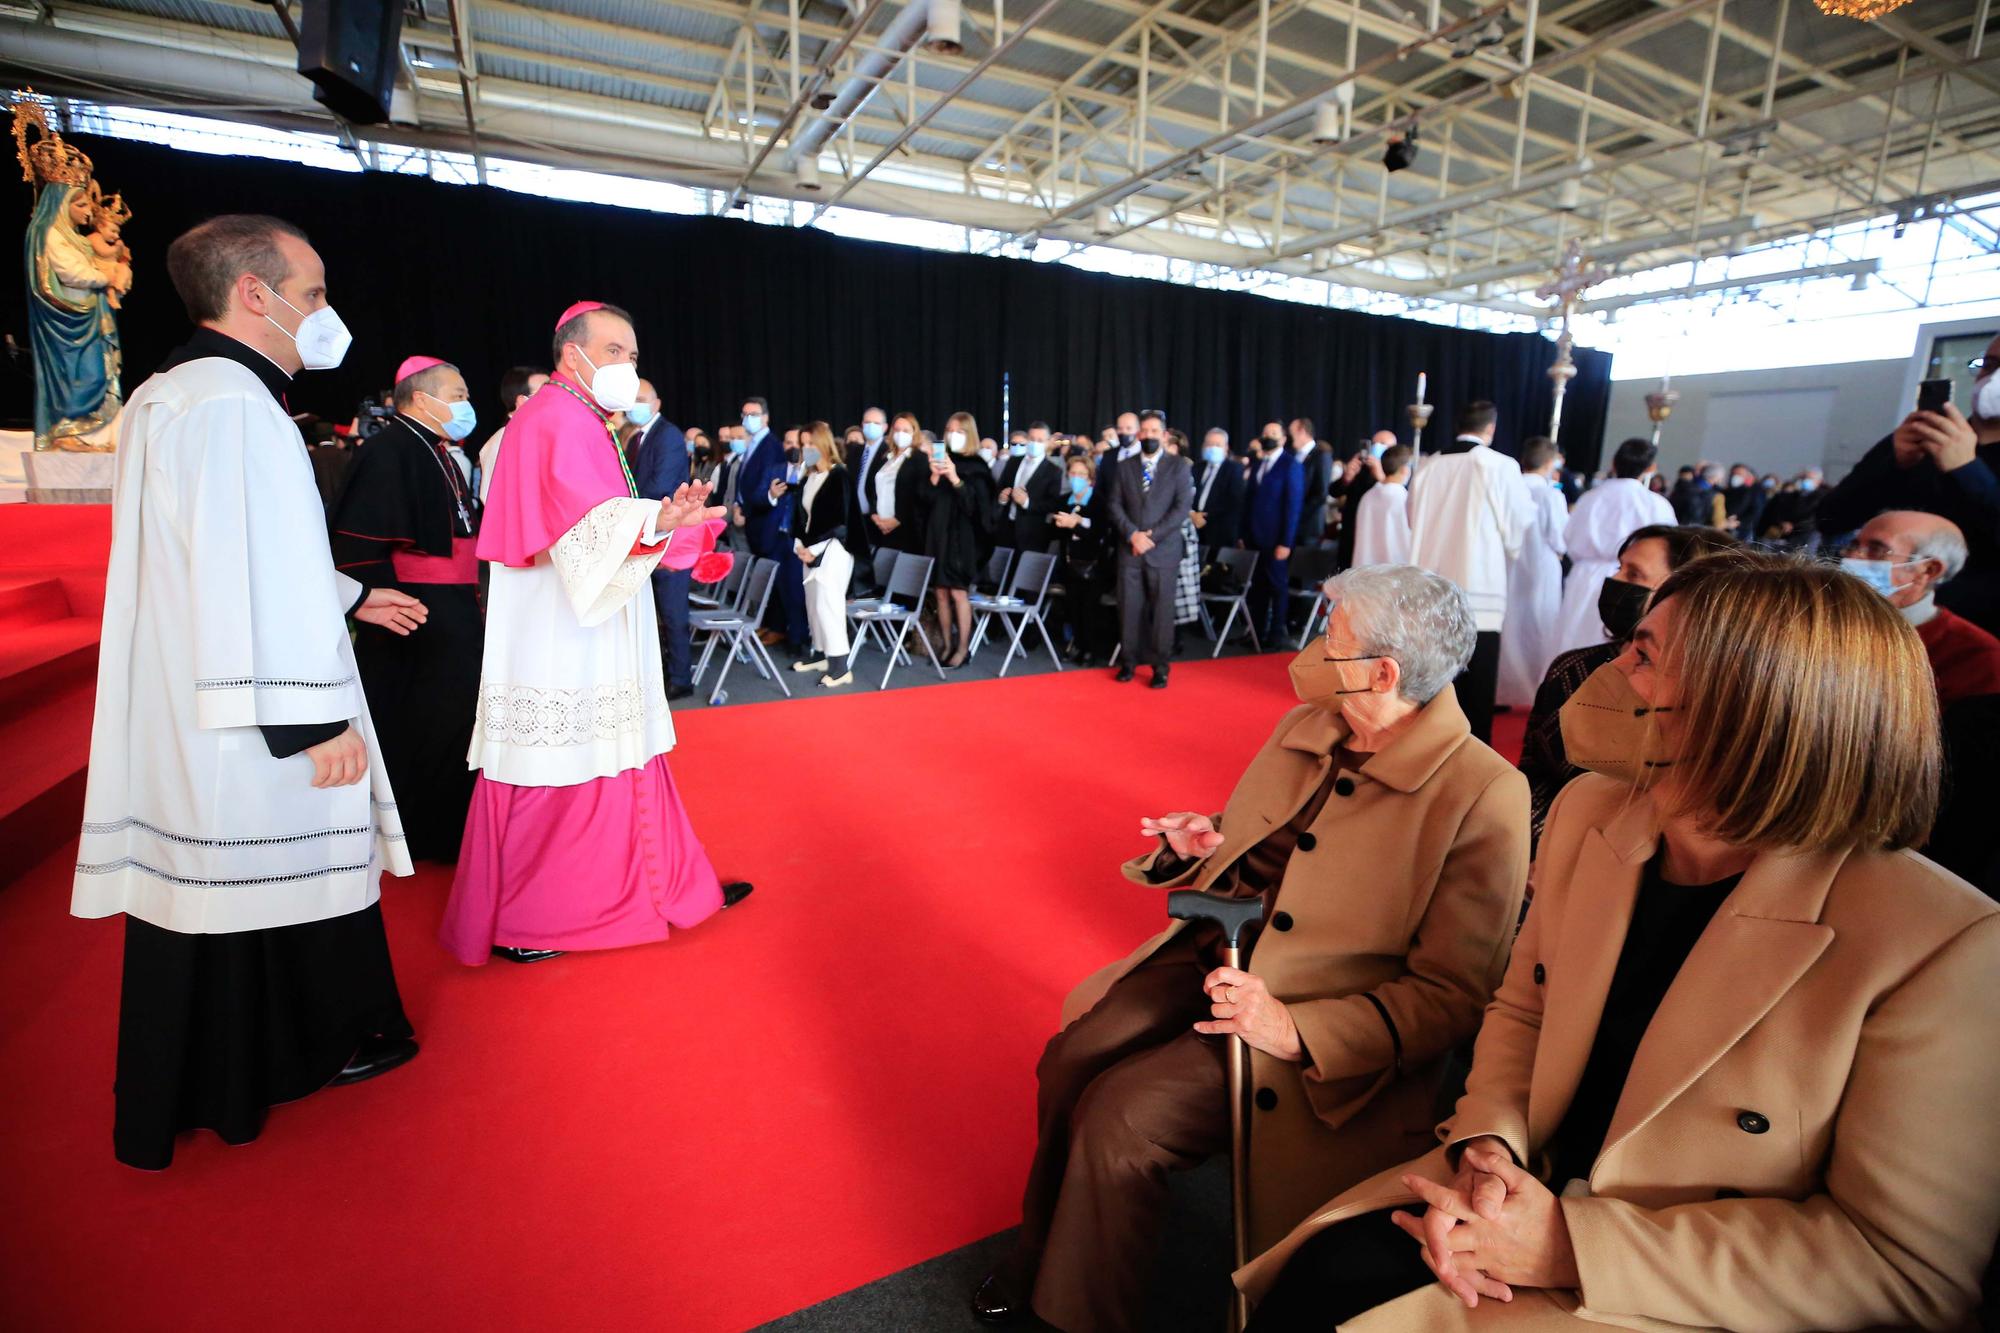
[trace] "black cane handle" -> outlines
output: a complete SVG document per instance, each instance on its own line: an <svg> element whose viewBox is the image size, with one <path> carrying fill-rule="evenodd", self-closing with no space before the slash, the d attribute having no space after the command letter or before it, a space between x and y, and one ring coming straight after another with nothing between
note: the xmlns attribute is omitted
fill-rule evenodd
<svg viewBox="0 0 2000 1333"><path fill-rule="evenodd" d="M1189 890L1176 890L1169 893L1167 911L1171 918L1182 920L1209 920L1221 927L1226 947L1240 948L1244 932L1249 925L1262 921L1264 906L1261 897L1239 898L1223 894Z"/></svg>

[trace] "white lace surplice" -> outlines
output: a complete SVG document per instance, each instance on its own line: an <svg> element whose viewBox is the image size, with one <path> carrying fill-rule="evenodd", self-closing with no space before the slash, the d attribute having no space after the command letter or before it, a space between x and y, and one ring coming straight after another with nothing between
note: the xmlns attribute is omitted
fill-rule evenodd
<svg viewBox="0 0 2000 1333"><path fill-rule="evenodd" d="M479 709L467 762L492 781L527 787L572 786L638 768L674 747L650 576L667 549L666 542L633 556L633 546L660 510L658 501L620 497L598 504L527 569L492 564Z"/></svg>

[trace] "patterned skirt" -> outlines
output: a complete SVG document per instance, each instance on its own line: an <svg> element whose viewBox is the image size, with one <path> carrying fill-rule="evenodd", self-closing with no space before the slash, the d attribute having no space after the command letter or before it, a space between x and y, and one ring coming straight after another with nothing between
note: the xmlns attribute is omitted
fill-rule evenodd
<svg viewBox="0 0 2000 1333"><path fill-rule="evenodd" d="M1184 519L1182 529L1184 552L1178 568L1175 595L1175 621L1176 625L1197 622L1200 618L1200 598L1201 556L1198 531L1190 519Z"/></svg>

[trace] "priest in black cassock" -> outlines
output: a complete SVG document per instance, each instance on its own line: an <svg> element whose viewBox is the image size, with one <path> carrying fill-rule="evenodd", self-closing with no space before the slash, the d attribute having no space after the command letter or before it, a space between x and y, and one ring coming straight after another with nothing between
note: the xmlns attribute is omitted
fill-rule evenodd
<svg viewBox="0 0 2000 1333"><path fill-rule="evenodd" d="M207 1127L234 1145L257 1138L268 1107L392 1070L418 1053L393 975L379 899L380 875L412 873L347 631L346 616L392 632L421 628L426 609L401 591L364 587L334 570L310 461L286 400L297 372L339 365L350 338L328 302L322 261L295 226L271 217L224 215L199 225L170 246L167 269L198 330L129 400L119 420L111 543L85 810L71 908L78 917L126 917L112 1140L118 1160L139 1168L166 1168L180 1131Z"/></svg>
<svg viewBox="0 0 2000 1333"><path fill-rule="evenodd" d="M392 588L419 598L430 613L422 628L404 636L364 623L357 632L355 653L413 859L456 861L476 775L466 762L478 703L483 639L475 548L481 502L446 447L471 435L477 415L459 369L434 357L407 358L397 371L392 400L395 415L362 449L331 520L335 567L369 588Z"/></svg>

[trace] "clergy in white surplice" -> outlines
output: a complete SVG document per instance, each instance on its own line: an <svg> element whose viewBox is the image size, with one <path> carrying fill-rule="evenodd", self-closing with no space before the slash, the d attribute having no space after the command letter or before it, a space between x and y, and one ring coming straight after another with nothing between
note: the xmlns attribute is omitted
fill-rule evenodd
<svg viewBox="0 0 2000 1333"><path fill-rule="evenodd" d="M1669 501L1648 488L1646 478L1654 469L1657 449L1647 441L1633 437L1616 448L1611 475L1585 491L1572 511L1564 532L1571 565L1565 584L1552 650L1555 654L1605 643L1605 634L1597 602L1604 582L1618 569L1619 549L1630 534L1645 526L1676 524L1677 518Z"/></svg>
<svg viewBox="0 0 2000 1333"><path fill-rule="evenodd" d="M668 708L651 575L656 567L694 570L697 582L720 579L732 557L713 551L724 511L706 507L709 485L684 486L664 501L642 498L617 439L612 418L638 401L637 342L629 314L601 302L580 302L562 313L554 337L556 373L513 417L493 475L477 554L492 564L479 699L469 761L479 774L440 938L449 953L471 966L496 956L517 962L539 961L570 950L610 948L664 939L748 895L748 883L721 883L684 810L665 759L676 739Z"/></svg>
<svg viewBox="0 0 2000 1333"><path fill-rule="evenodd" d="M349 337L327 301L322 262L298 229L271 217L218 216L175 240L167 257L174 285L198 329L130 399L119 422L110 553L86 802L71 910L80 917L126 916L113 1149L121 1162L150 1170L169 1166L178 1132L207 1127L232 1144L256 1138L268 1107L392 1069L417 1053L391 968L377 892L380 873L410 874L395 806L358 678L345 615L400 633L420 632L426 608L400 591L367 589L335 571L310 461L285 399L297 371L338 365Z"/></svg>
<svg viewBox="0 0 2000 1333"><path fill-rule="evenodd" d="M1535 436L1520 445L1521 482L1533 516L1524 539L1510 566L1507 616L1503 627L1496 699L1502 706L1530 708L1555 653L1553 642L1562 593L1561 559L1565 553L1564 532L1569 513L1559 479L1561 459L1552 440Z"/></svg>

